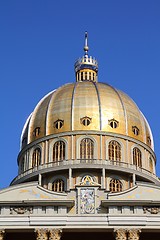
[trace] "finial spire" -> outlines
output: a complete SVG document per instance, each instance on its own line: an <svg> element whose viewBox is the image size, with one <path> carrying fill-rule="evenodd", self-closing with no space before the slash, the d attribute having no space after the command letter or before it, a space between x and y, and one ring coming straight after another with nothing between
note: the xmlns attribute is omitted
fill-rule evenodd
<svg viewBox="0 0 160 240"><path fill-rule="evenodd" d="M88 42L88 34L89 33L85 32L85 36L84 51L85 52L84 55L75 62L75 66L76 80L80 82L88 80L89 81L97 82L98 64L97 60L91 56L88 55L88 49L89 51Z"/></svg>
<svg viewBox="0 0 160 240"><path fill-rule="evenodd" d="M89 51L88 42L88 32L86 30L85 35L85 45L84 46L85 56L88 56L88 49Z"/></svg>

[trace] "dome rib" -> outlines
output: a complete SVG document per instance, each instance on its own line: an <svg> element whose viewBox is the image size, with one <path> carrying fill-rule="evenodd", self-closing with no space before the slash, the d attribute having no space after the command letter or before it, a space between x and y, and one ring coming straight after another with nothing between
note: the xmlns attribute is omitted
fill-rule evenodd
<svg viewBox="0 0 160 240"><path fill-rule="evenodd" d="M102 116L101 103L99 91L97 84L93 82L94 85L97 93L98 102L99 108L99 117L100 125L99 123L100 127L100 130L102 130Z"/></svg>
<svg viewBox="0 0 160 240"><path fill-rule="evenodd" d="M58 89L55 89L49 93L53 94L52 95L48 103L47 110L46 108L45 122L45 127L44 132L45 130L44 134L47 135L47 123L48 111L49 105L51 101L52 97L56 91Z"/></svg>
<svg viewBox="0 0 160 240"><path fill-rule="evenodd" d="M72 93L71 106L71 131L75 130L74 129L73 126L74 128L74 123L73 125L74 119L74 97L76 89L78 82L76 82L73 89Z"/></svg>

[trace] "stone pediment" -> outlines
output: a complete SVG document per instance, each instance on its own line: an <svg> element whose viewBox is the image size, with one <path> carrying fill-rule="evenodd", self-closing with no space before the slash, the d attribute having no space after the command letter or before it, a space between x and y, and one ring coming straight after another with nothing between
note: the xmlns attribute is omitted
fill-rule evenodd
<svg viewBox="0 0 160 240"><path fill-rule="evenodd" d="M71 205L73 204L73 200L69 200L69 194L64 193L60 193L52 192L46 189L45 189L38 185L38 182L32 182L30 183L20 184L6 188L0 191L0 202L1 204L12 203L36 203L43 202L47 203L52 202L57 202L57 204L65 205L67 204Z"/></svg>

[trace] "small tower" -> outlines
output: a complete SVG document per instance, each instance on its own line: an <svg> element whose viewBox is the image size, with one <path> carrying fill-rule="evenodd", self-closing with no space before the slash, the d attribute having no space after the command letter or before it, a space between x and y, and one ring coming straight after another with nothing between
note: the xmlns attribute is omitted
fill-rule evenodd
<svg viewBox="0 0 160 240"><path fill-rule="evenodd" d="M88 42L88 34L89 33L85 32L85 40L84 51L84 55L83 57L78 59L75 64L76 81L83 81L87 80L90 81L97 82L98 64L97 60L91 56L88 55L88 49L89 51Z"/></svg>

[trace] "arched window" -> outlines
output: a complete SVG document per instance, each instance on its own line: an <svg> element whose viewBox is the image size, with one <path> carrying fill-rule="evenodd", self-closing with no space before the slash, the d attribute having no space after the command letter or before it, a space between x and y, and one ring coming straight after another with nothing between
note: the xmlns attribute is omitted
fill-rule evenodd
<svg viewBox="0 0 160 240"><path fill-rule="evenodd" d="M108 151L109 160L113 160L118 161L116 160L120 161L121 159L121 145L116 141L114 140L109 142Z"/></svg>
<svg viewBox="0 0 160 240"><path fill-rule="evenodd" d="M37 166L41 164L41 152L40 148L36 148L33 153L32 158L32 167L33 167Z"/></svg>
<svg viewBox="0 0 160 240"><path fill-rule="evenodd" d="M112 179L110 182L109 187L110 192L118 192L122 191L122 182L120 180L116 179Z"/></svg>
<svg viewBox="0 0 160 240"><path fill-rule="evenodd" d="M40 127L36 127L33 132L33 136L37 137L38 136L40 135Z"/></svg>
<svg viewBox="0 0 160 240"><path fill-rule="evenodd" d="M89 138L85 138L81 140L80 145L80 159L93 159L94 151L94 142Z"/></svg>
<svg viewBox="0 0 160 240"><path fill-rule="evenodd" d="M63 127L64 123L64 121L59 119L58 120L54 122L54 127L57 129L59 129Z"/></svg>
<svg viewBox="0 0 160 240"><path fill-rule="evenodd" d="M135 147L133 150L133 164L139 167L142 167L142 156L141 151L137 148Z"/></svg>
<svg viewBox="0 0 160 240"><path fill-rule="evenodd" d="M91 118L86 116L82 118L81 117L80 121L84 126L88 126L91 122Z"/></svg>
<svg viewBox="0 0 160 240"><path fill-rule="evenodd" d="M54 144L53 149L53 162L61 161L65 159L65 143L62 141L58 141Z"/></svg>
<svg viewBox="0 0 160 240"><path fill-rule="evenodd" d="M139 135L139 131L138 127L134 126L132 126L132 130L135 136L138 136Z"/></svg>
<svg viewBox="0 0 160 240"><path fill-rule="evenodd" d="M117 120L113 119L112 119L108 121L109 125L113 128L117 128L119 124L119 122Z"/></svg>
<svg viewBox="0 0 160 240"><path fill-rule="evenodd" d="M59 192L63 192L64 190L64 181L62 179L58 179L54 181L52 185L52 191Z"/></svg>

